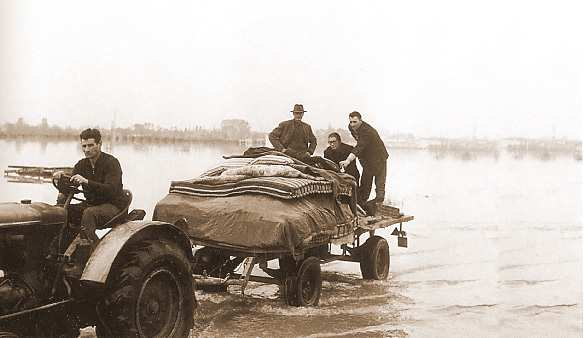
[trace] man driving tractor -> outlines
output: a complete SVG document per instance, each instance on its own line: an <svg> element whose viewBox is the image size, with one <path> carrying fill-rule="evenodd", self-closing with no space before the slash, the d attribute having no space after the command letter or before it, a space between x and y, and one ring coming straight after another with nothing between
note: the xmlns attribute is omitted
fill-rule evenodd
<svg viewBox="0 0 584 338"><path fill-rule="evenodd" d="M81 132L80 137L81 147L85 157L75 164L70 180L73 184L81 186L86 200L79 204L71 204L69 210L70 220L79 225L79 234L90 241L92 247L99 240L95 233L96 227L104 224L116 215L124 208L126 201L123 193L122 174L120 163L114 156L101 151L102 142L99 130L89 128ZM59 179L64 172L60 171L54 174L54 179Z"/></svg>

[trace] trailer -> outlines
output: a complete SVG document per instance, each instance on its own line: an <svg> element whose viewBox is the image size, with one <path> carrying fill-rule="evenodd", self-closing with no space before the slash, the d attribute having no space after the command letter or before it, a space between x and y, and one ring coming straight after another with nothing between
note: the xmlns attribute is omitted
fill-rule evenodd
<svg viewBox="0 0 584 338"><path fill-rule="evenodd" d="M413 220L413 216L404 216L397 218L385 217L381 218L365 216L359 219L361 225L354 233L354 239L352 244L341 244L342 254L331 253L334 243L331 241L321 244L312 239L304 243L302 252L296 255L286 251L268 251L262 252L212 244L192 238L193 243L202 246L202 253L196 252L194 257L200 261L213 260L213 255L224 257L213 265L205 265L206 269L199 266L193 275L196 287L203 290L216 291L226 291L228 285L238 285L243 295L249 281L279 285L285 292L284 296L289 305L300 306L312 306L317 305L320 297L321 287L320 265L336 261L359 262L363 278L369 280L382 280L387 278L389 274L390 258L388 243L385 238L374 234L375 230L398 224L393 233L398 237L398 246L407 247L407 240L406 233L402 230L403 223ZM268 268L268 262L278 259L279 269ZM268 277L251 273L255 266L259 267ZM243 272L235 273L232 268L238 264L243 264ZM365 242L361 242L361 234L370 234ZM205 252L205 248L214 248Z"/></svg>
<svg viewBox="0 0 584 338"><path fill-rule="evenodd" d="M155 206L153 220L171 223L186 232L194 246L193 277L197 289L208 291L226 291L229 286L237 285L243 294L249 281L280 285L287 304L295 306L318 306L321 290L321 265L335 261L359 262L363 279L382 280L388 278L390 258L388 240L375 234L376 230L394 226L393 235L397 236L398 246L407 247L407 236L402 224L414 220L413 216L404 215L398 208L386 205L378 205L376 215L368 215L356 203L356 185L352 176L336 172L333 165L320 159L327 166L307 165L276 152L245 157L227 157L227 161L194 179L172 182L168 195ZM290 175L290 167L301 172L298 176ZM257 266L264 274L252 273ZM241 173L249 174L242 178ZM272 176L263 176L267 172Z"/></svg>

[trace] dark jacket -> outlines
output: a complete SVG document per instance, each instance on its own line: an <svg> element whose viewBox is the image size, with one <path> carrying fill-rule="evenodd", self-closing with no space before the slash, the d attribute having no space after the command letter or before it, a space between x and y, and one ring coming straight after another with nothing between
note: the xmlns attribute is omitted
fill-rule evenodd
<svg viewBox="0 0 584 338"><path fill-rule="evenodd" d="M345 160L349 154L353 151L353 146L344 143L340 143L337 149L333 150L330 146L325 149L324 154L324 158L328 159L334 162L338 165L340 161ZM346 172L356 178L358 184L360 175L356 165L356 161L352 161L346 168Z"/></svg>
<svg viewBox="0 0 584 338"><path fill-rule="evenodd" d="M87 157L78 161L74 167L72 174L79 174L89 180L88 184L83 185L84 194L88 204L93 205L98 205L106 203L110 203L120 208L125 207L125 199L123 194L122 173L121 167L119 161L113 156L102 151L94 166L93 168L90 161Z"/></svg>
<svg viewBox="0 0 584 338"><path fill-rule="evenodd" d="M276 128L275 127L269 135L269 139L276 150L280 151L290 145L295 131L295 121L293 120L282 121ZM306 150L312 155L316 149L317 141L309 124L301 121L298 121L302 127L302 139L300 141L306 146Z"/></svg>
<svg viewBox="0 0 584 338"><path fill-rule="evenodd" d="M349 124L349 129L352 135L357 141L352 153L358 157L363 167L370 166L376 166L376 165L387 161L388 155L386 148L377 131L367 123L363 121L361 125L357 130L353 130Z"/></svg>

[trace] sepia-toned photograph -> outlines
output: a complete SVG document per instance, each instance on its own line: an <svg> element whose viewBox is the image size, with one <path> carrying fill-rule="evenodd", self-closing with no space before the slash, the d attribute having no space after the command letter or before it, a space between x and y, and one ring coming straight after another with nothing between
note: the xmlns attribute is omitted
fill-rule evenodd
<svg viewBox="0 0 584 338"><path fill-rule="evenodd" d="M583 337L583 216L584 46L582 42L584 2L574 0L544 1L345 1L134 1L0 0L0 207L0 338L47 337L409 337Z"/></svg>

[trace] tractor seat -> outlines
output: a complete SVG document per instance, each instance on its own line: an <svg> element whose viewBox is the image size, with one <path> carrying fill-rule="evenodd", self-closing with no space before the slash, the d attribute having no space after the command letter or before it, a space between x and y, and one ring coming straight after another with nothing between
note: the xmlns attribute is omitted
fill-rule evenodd
<svg viewBox="0 0 584 338"><path fill-rule="evenodd" d="M125 205L123 209L117 214L102 226L96 228L99 229L111 228L126 221L128 217L128 210L133 198L133 196L130 190L124 189L123 193Z"/></svg>

